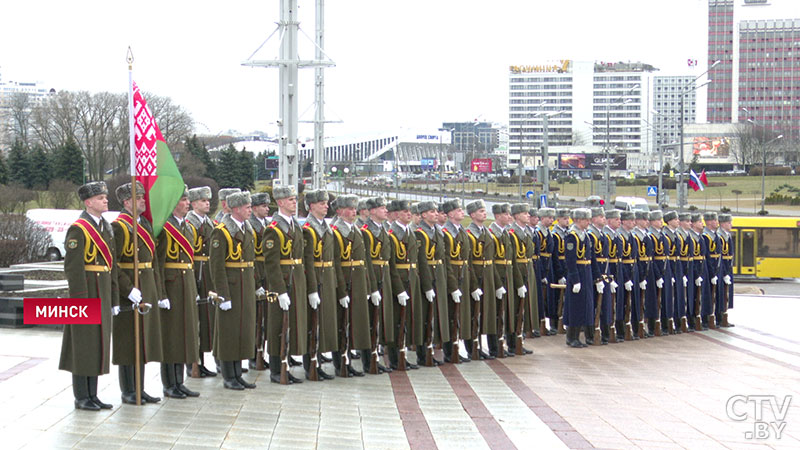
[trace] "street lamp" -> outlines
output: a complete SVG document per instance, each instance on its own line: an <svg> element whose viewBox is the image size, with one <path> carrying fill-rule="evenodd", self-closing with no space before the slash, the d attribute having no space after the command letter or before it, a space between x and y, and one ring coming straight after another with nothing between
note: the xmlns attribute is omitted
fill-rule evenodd
<svg viewBox="0 0 800 450"><path fill-rule="evenodd" d="M549 139L549 118L557 116L565 112L564 110L560 110L560 111L548 113L538 113L542 116L543 122L543 142L542 153L543 175L543 192L549 197Z"/></svg>
<svg viewBox="0 0 800 450"><path fill-rule="evenodd" d="M628 89L625 94L611 101L606 110L606 147L604 153L604 174L605 186L604 201L606 205L611 205L610 162L610 110L617 104L620 106L630 103L634 100L629 98L623 100L624 97L640 87L639 83L635 85Z"/></svg>
<svg viewBox="0 0 800 450"><path fill-rule="evenodd" d="M344 167L343 171L344 175L344 191L346 195L347 193L347 176L350 171L349 167Z"/></svg>
<svg viewBox="0 0 800 450"><path fill-rule="evenodd" d="M657 204L660 210L661 205L663 186L663 172L664 166L663 159L664 147L669 147L677 144L676 140L669 143L660 145L659 156L658 179Z"/></svg>
<svg viewBox="0 0 800 450"><path fill-rule="evenodd" d="M439 154L440 184L440 204L443 200L444 190L444 163L445 159L444 158L442 136L442 132L447 132L452 133L455 129L455 127L450 129L444 128L439 128Z"/></svg>

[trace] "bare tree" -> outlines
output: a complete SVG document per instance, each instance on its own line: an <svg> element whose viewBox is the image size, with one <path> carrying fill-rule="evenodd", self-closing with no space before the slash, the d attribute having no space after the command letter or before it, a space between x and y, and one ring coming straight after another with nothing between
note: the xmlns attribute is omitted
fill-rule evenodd
<svg viewBox="0 0 800 450"><path fill-rule="evenodd" d="M29 137L33 108L33 103L29 95L30 94L17 92L10 95L3 112L0 123L2 123L4 135L7 141L6 144L10 146L15 139L19 140L26 146L30 145Z"/></svg>
<svg viewBox="0 0 800 450"><path fill-rule="evenodd" d="M736 163L746 169L755 164L761 164L765 156L767 163L773 163L777 155L774 146L766 145L769 142L781 134L780 133L751 123L740 123L735 125L737 141L736 145L732 145L731 153Z"/></svg>

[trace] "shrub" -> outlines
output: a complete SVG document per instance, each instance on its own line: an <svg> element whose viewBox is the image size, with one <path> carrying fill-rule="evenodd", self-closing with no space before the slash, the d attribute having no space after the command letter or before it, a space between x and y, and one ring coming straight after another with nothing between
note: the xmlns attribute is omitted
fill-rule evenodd
<svg viewBox="0 0 800 450"><path fill-rule="evenodd" d="M44 228L32 221L22 214L0 214L0 267L5 267L10 265L42 260L48 248L52 246L52 240L50 235Z"/></svg>
<svg viewBox="0 0 800 450"><path fill-rule="evenodd" d="M22 213L25 209L25 204L35 199L36 195L33 191L27 189L21 185L14 183L15 184L4 185L0 185L0 213L9 214L16 212Z"/></svg>

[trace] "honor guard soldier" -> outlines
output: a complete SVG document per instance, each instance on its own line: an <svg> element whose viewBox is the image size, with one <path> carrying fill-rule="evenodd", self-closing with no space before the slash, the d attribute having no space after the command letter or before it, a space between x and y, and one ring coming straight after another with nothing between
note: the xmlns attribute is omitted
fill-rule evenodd
<svg viewBox="0 0 800 450"><path fill-rule="evenodd" d="M670 245L666 237L661 230L663 226L663 214L660 210L650 211L648 218L649 220L648 236L653 246L653 258L650 267L651 274L649 278L646 293L645 315L648 320L648 332L649 336L660 335L667 330L667 318L672 310L667 299L672 298L672 273L669 259Z"/></svg>
<svg viewBox="0 0 800 450"><path fill-rule="evenodd" d="M393 244L388 232L384 227L388 214L386 203L384 197L375 197L367 200L366 206L369 212L369 217L362 229L362 233L369 252L372 265L372 272L371 276L376 282L377 288L383 300L380 304L380 320L378 334L379 343L385 347L387 344L395 341L395 297L392 292L392 284L399 284L399 280L395 262L392 258ZM379 358L377 366L379 372L391 372L392 368L383 366ZM373 323L372 335L375 335L375 324ZM373 342L373 350L377 343Z"/></svg>
<svg viewBox="0 0 800 450"><path fill-rule="evenodd" d="M188 193L191 209L186 215L186 219L195 229L195 239L193 243L194 259L194 270L198 295L197 300L199 324L199 345L197 370L192 366L187 365L187 372L191 373L191 377L215 377L217 374L204 366L204 353L212 351L215 307L208 297L209 290L214 292L209 261L209 244L214 224L208 216L212 194L211 188L206 186L189 189Z"/></svg>
<svg viewBox="0 0 800 450"><path fill-rule="evenodd" d="M278 210L273 216L273 221L264 231L264 251L268 286L270 291L278 294L278 302L268 303L268 321L267 344L271 382L280 383L281 364L288 364L288 355L305 355L308 350L308 308L317 309L320 303L314 267L313 249L305 245L302 228L294 216L297 209L297 198L296 189L292 186L274 188L273 196L278 205ZM281 361L281 337L284 311L288 311L287 361ZM303 381L289 373L288 380L292 383L299 383Z"/></svg>
<svg viewBox="0 0 800 450"><path fill-rule="evenodd" d="M411 219L410 223L413 227L415 229L419 226L421 219L418 208L418 204L417 203L413 203L412 205L411 203L409 210L411 213Z"/></svg>
<svg viewBox="0 0 800 450"><path fill-rule="evenodd" d="M572 211L573 222L565 238L564 246L565 250L566 290L563 315L564 323L567 327L566 336L567 345L574 348L584 347L590 344L593 333L593 315L594 291L604 285L600 273L596 271L596 266L592 264L594 258L592 241L586 231L592 214L590 210L585 208L577 208ZM581 343L579 339L581 328L585 331L586 344Z"/></svg>
<svg viewBox="0 0 800 450"><path fill-rule="evenodd" d="M240 192L228 195L227 204L231 212L223 217L212 233L209 259L213 282L218 296L219 308L215 315L215 325L213 354L220 363L224 381L223 386L228 389L239 390L257 387L242 378L242 360L252 358L255 350L255 271L255 241L253 229L247 221L251 214L250 192Z"/></svg>
<svg viewBox="0 0 800 450"><path fill-rule="evenodd" d="M434 346L450 341L450 333L449 312L452 308L448 304L456 300L450 293L447 284L447 266L448 262L445 257L445 251L444 237L441 231L437 230L438 213L436 204L431 201L423 201L416 206L421 218L416 234L420 245L420 251L425 254L432 289L424 294L429 303L422 308L423 319L425 334L425 345L417 347L417 360L419 365L437 366L443 363L433 357ZM460 303L460 291L456 298Z"/></svg>
<svg viewBox="0 0 800 450"><path fill-rule="evenodd" d="M717 303L722 306L718 317L718 325L725 327L733 327L734 325L728 321L728 309L733 307L733 297L734 293L733 282L733 273L734 241L732 235L732 216L729 214L719 214L718 219L719 224L718 233L720 235L721 251L721 269L720 276L723 282L718 284L721 288L719 293L720 301ZM727 299L727 304L724 303Z"/></svg>
<svg viewBox="0 0 800 450"><path fill-rule="evenodd" d="M220 223L222 219L226 214L230 214L231 210L227 202L227 197L232 194L241 192L240 188L223 188L218 191L218 196L220 208L215 217L215 222Z"/></svg>
<svg viewBox="0 0 800 450"><path fill-rule="evenodd" d="M515 356L504 349L504 345L513 328L509 323L516 317L508 294L514 292L515 288L519 283L519 274L516 268L511 247L510 239L506 230L511 221L510 210L510 203L492 205L492 210L495 220L488 228L495 245L495 256L494 265L500 279L500 284L495 286L497 317L497 335L487 335L487 342L490 356L500 357Z"/></svg>
<svg viewBox="0 0 800 450"><path fill-rule="evenodd" d="M448 260L447 269L447 289L452 299L452 303L448 301L448 314L451 339L443 344L444 361L457 363L470 361L469 354L466 359L460 356L459 341L469 342L479 330L472 330L471 313L475 296L479 297L479 292L476 287L477 283L472 267L469 262L472 249L469 238L461 225L464 215L460 200L456 199L442 203L440 210L448 220L443 226L444 257Z"/></svg>
<svg viewBox="0 0 800 450"><path fill-rule="evenodd" d="M692 237L691 226L691 213L686 212L679 214L679 228L675 231L680 237L682 244L679 253L679 259L685 279L682 285L684 292L684 305L678 305L676 316L679 320L681 330L690 332L694 331L694 314L693 314L695 295L694 269L693 258L696 244Z"/></svg>
<svg viewBox="0 0 800 450"><path fill-rule="evenodd" d="M138 289L134 283L134 256L132 183L127 183L120 186L115 191L118 201L123 205L123 210L115 221L111 223L115 242L115 250L114 257L117 262L119 294L121 298L128 298L132 302L114 310L113 327L113 364L119 365L119 380L122 403L136 405L135 367L136 363L135 347L134 314L140 313L137 304L141 301L154 305L161 299L165 298L162 293L159 264L155 257L156 251L152 226L149 221L140 215L145 212L144 186L137 180L136 195L138 262ZM162 331L159 308L151 308L147 314L142 314L139 321L140 381L145 379L145 363L155 361L162 361ZM142 382L141 399L143 403L156 403L160 401L160 397L152 397L144 391Z"/></svg>
<svg viewBox="0 0 800 450"><path fill-rule="evenodd" d="M444 211L444 202L442 202L437 205L437 219L436 221L437 225L437 229L442 233L444 225L447 223L448 218Z"/></svg>
<svg viewBox="0 0 800 450"><path fill-rule="evenodd" d="M540 248L540 234L536 231L540 221L538 208L531 208L528 210L529 216L528 224L526 230L531 242L529 253L535 276L534 280L532 284L534 292L530 293L531 297L537 299L536 308L537 314L530 317L526 317L526 323L530 320L530 324L526 325L532 332L534 338L542 337L542 333L547 334L547 328L545 316L545 299L542 293L543 289L547 287L543 285L542 278L541 267L539 259Z"/></svg>
<svg viewBox="0 0 800 450"><path fill-rule="evenodd" d="M485 204L482 199L466 204L467 213L473 221L466 227L471 249L470 262L476 278L475 288L470 295L473 301L472 307L472 339L464 342L467 352L475 359L495 359L495 357L481 350L481 335L484 334L493 336L497 334L497 320L496 299L498 290L502 283L494 265L496 250L495 242L491 234L484 225L487 217Z"/></svg>
<svg viewBox="0 0 800 450"><path fill-rule="evenodd" d="M600 283L595 286L596 296L601 298L599 303L593 295L592 302L592 326L593 332L598 326L601 330L601 345L607 345L609 337L608 331L611 321L612 311L610 281L612 280L609 276L609 258L610 242L602 231L606 223L605 212L602 207L590 208L591 215L590 222L586 230L593 248L593 272L599 273ZM588 345L594 345L594 335L587 330L586 341ZM600 316L597 322L597 311L598 306L600 310Z"/></svg>
<svg viewBox="0 0 800 450"><path fill-rule="evenodd" d="M68 228L65 241L64 271L67 278L70 298L101 298L101 323L97 325L64 325L59 370L71 371L75 408L94 411L113 407L99 400L97 396L98 376L109 372L112 307L119 307L119 293L117 283L117 270L114 265L114 239L110 224L101 217L108 208L106 183L102 182L86 183L78 189L78 195L86 209L74 223ZM130 300L137 305L142 300L140 295Z"/></svg>
<svg viewBox="0 0 800 450"><path fill-rule="evenodd" d="M249 368L256 370L265 370L267 365L263 358L263 348L266 335L267 320L266 315L266 274L263 244L263 233L268 223L267 218L269 211L269 194L267 192L251 194L251 202L252 214L248 220L255 233L255 255L254 268L256 287L256 313L255 317L256 337L256 357L249 360Z"/></svg>
<svg viewBox="0 0 800 450"><path fill-rule="evenodd" d="M358 230L363 228L369 218L369 209L367 205L368 199L364 198L359 200L357 208L357 216L354 224Z"/></svg>
<svg viewBox="0 0 800 450"><path fill-rule="evenodd" d="M566 277L567 271L565 264L566 259L565 252L565 242L570 219L570 210L565 208L560 208L556 210L556 221L552 228L553 246L553 252L551 258L551 263L553 267L553 278L558 280L558 284L565 285L567 281ZM553 292L555 299L556 297L554 313L558 331L564 324L558 323L559 319L563 321L565 315L562 304L561 308L558 307L559 303L566 303L566 292L560 293L563 302L559 302L555 292ZM580 329L575 337L580 334Z"/></svg>
<svg viewBox="0 0 800 450"><path fill-rule="evenodd" d="M684 266L680 258L681 252L685 243L682 237L678 232L679 224L679 217L677 211L669 211L664 214L663 220L665 225L662 229L662 233L666 238L670 247L668 257L670 263L672 274L671 280L672 286L672 296L666 299L671 307L671 311L667 318L666 328L669 333L674 334L681 334L681 318L685 316L680 312L685 310L686 294L686 288L688 284L688 278L684 274Z"/></svg>
<svg viewBox="0 0 800 450"><path fill-rule="evenodd" d="M693 291L694 298L690 306L690 313L693 318L696 332L707 328L706 317L710 312L710 303L706 304L708 300L705 296L705 287L704 280L707 284L710 278L707 271L706 258L708 252L706 244L707 240L703 236L704 225L703 220L703 215L700 213L692 213L690 218L691 222L691 231L690 235L694 249L691 253L692 273L694 286Z"/></svg>
<svg viewBox="0 0 800 450"><path fill-rule="evenodd" d="M303 363L307 378L314 380L313 371L316 370L316 380L332 379L335 377L323 371L319 359L321 353L338 351L339 342L337 288L337 272L340 268L341 259L336 250L335 239L331 228L325 220L329 207L328 203L329 197L327 191L321 190L304 191L304 200L308 215L303 228L305 244L312 249L314 261L313 262L318 293L321 301L316 311L317 317L313 320L314 310L312 310L308 326L310 333L308 352L303 356Z"/></svg>
<svg viewBox="0 0 800 450"><path fill-rule="evenodd" d="M632 233L638 250L637 261L639 272L639 303L634 305L634 315L635 319L633 325L634 330L639 336L652 337L652 328L645 333L644 321L648 313L656 317L652 309L648 310L647 305L647 286L655 287L655 281L653 275L652 266L654 249L653 242L648 233L649 221L649 212L636 210L635 213L635 227Z"/></svg>
<svg viewBox="0 0 800 450"><path fill-rule="evenodd" d="M534 246L532 238L527 229L530 219L528 204L519 203L511 206L511 214L514 222L510 224L508 230L514 261L521 276L520 280L521 284L517 286L514 298L514 309L516 316L513 323L509 324L513 334L509 336L508 343L510 353L519 354L529 354L533 352L523 347L517 352L517 341L522 342L524 335L531 335L538 325L538 280L534 268Z"/></svg>
<svg viewBox="0 0 800 450"><path fill-rule="evenodd" d="M558 310L558 298L560 293L550 287L550 281L558 281L554 271L554 260L553 256L555 252L554 241L550 226L554 223L556 210L553 208L541 208L538 210L539 222L535 228L536 238L538 245L538 254L539 258L538 262L540 275L540 294L546 315L549 319L549 325L548 335L555 335L558 331L558 321L559 317Z"/></svg>
<svg viewBox="0 0 800 450"><path fill-rule="evenodd" d="M716 314L721 313L718 284L721 262L721 250L722 244L717 230L718 226L718 216L716 212L707 212L702 216L705 222L705 226L702 232L706 249L705 260L709 283L705 283L703 287L703 328L712 327L716 327Z"/></svg>
<svg viewBox="0 0 800 450"><path fill-rule="evenodd" d="M199 393L188 389L184 384L184 365L197 362L197 349L199 345L198 317L196 300L197 294L193 267L194 261L193 244L195 240L195 231L192 225L187 223L185 217L189 210L188 189L184 189L183 194L164 225L163 232L158 236L157 251L163 286L162 292L165 298L158 302L162 325L163 357L161 367L161 375L164 395L171 398L199 397Z"/></svg>
<svg viewBox="0 0 800 450"><path fill-rule="evenodd" d="M641 309L640 302L640 273L638 259L641 241L633 234L635 223L635 211L621 211L620 215L621 227L617 230L618 244L617 249L621 268L618 272L621 276L620 282L624 289L624 314L617 317L616 329L619 337L623 332L626 340L638 340L638 320Z"/></svg>
<svg viewBox="0 0 800 450"><path fill-rule="evenodd" d="M411 221L411 206L407 200L394 200L390 205L389 211L395 211L397 219L391 226L389 232L393 245L393 260L399 276L393 281L392 291L398 293L396 297L398 301L394 312L397 328L395 332L396 341L388 350L391 368L396 370L417 369L418 366L407 361L406 348L410 346L415 347L423 344L424 338L423 318L422 311L423 307L422 292L431 291L429 273L424 252L419 252L419 244L413 230L409 228Z"/></svg>
<svg viewBox="0 0 800 450"><path fill-rule="evenodd" d="M605 226L601 229L609 245L608 253L609 259L608 273L613 277L609 280L608 287L610 292L612 312L611 317L604 318L603 336L611 342L616 343L624 342L623 334L625 329L623 321L625 308L625 291L621 288L619 283L625 283L621 258L621 240L619 233L621 222L621 211L615 209L605 211ZM611 336L610 329L613 328L613 336ZM630 260L630 253L628 256Z"/></svg>

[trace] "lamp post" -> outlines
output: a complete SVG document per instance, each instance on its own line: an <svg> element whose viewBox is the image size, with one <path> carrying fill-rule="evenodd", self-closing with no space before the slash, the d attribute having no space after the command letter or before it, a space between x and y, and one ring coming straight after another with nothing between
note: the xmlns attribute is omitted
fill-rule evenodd
<svg viewBox="0 0 800 450"><path fill-rule="evenodd" d="M766 151L768 146L774 142L778 140L784 138L782 134L774 138L761 145L762 160L761 179L761 185L762 190L761 201L761 211L765 211L765 183L766 161ZM761 126L753 119L748 117L747 122L751 123L754 126ZM746 113L750 113L748 109L744 107L740 108Z"/></svg>
<svg viewBox="0 0 800 450"><path fill-rule="evenodd" d="M674 141L667 144L663 144L659 146L659 155L658 178L657 204L660 210L662 197L663 187L663 170L664 166L663 159L664 147L674 146L678 143Z"/></svg>
<svg viewBox="0 0 800 450"><path fill-rule="evenodd" d="M610 205L611 203L610 169L610 112L611 108L618 104L621 106L633 101L633 99L622 99L636 89L638 89L640 85L636 84L628 90L625 94L610 102L609 106L606 109L606 145L604 153L604 178L605 184L604 201L606 205ZM593 179L589 182L593 184Z"/></svg>
<svg viewBox="0 0 800 450"><path fill-rule="evenodd" d="M331 171L332 177L334 177L335 178L338 171L338 168L336 166L332 166L334 167L331 167Z"/></svg>
<svg viewBox="0 0 800 450"><path fill-rule="evenodd" d="M347 193L347 176L350 171L349 167L344 167L343 171L344 175L344 189L346 195Z"/></svg>
<svg viewBox="0 0 800 450"><path fill-rule="evenodd" d="M440 189L440 204L443 200L443 197L445 188L444 183L444 161L445 163L443 148L442 136L442 132L448 132L452 133L456 128L449 128L451 129L443 128L439 128L439 155Z"/></svg>

